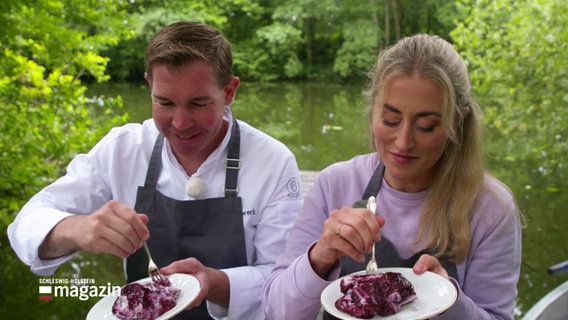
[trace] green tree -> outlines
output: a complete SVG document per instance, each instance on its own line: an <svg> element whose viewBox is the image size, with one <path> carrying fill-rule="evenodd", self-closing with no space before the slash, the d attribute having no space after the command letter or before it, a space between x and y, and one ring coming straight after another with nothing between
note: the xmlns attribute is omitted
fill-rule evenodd
<svg viewBox="0 0 568 320"><path fill-rule="evenodd" d="M110 58L108 66L109 73L114 80L140 81L143 79L145 50L147 45L155 33L164 26L177 21L197 21L207 23L219 29L232 42L233 48L244 48L232 50L235 54L235 68L239 75L250 78L254 71L250 72L251 57L245 54L238 55L238 53L245 50L251 46L253 36L256 30L265 24L262 20L266 13L265 9L255 2L240 0L187 0L169 1L141 0L135 2L128 7L129 13L129 18L132 22L134 33L133 37L123 39L115 46L110 47L101 54Z"/></svg>
<svg viewBox="0 0 568 320"><path fill-rule="evenodd" d="M101 82L110 79L105 72L108 59L99 55L98 51L107 46L115 45L120 38L128 37L130 33L125 17L125 1L71 1L47 0L39 1L10 0L0 2L0 25L2 29L0 36L0 106L2 113L0 120L0 228L4 230L27 199L41 188L61 175L66 163L77 153L87 151L110 127L127 121L125 116L112 116L110 111L121 106L120 98L90 97L85 96L86 87L82 83L81 78L89 78ZM38 305L37 298L38 283L37 279L15 256L8 244L6 233L2 232L0 236L0 257L3 262L3 267L0 272L0 287L20 289L0 296L0 318L5 319L84 319L86 307L74 308L80 301L62 303ZM70 272L72 265L60 270L60 275Z"/></svg>
<svg viewBox="0 0 568 320"><path fill-rule="evenodd" d="M107 60L96 53L98 48L114 44L128 33L121 27L120 6L107 4L107 7L93 7L82 1L42 1L31 8L22 2L12 1L11 6L3 8L2 20L6 21L1 38L0 71L0 103L4 116L0 119L2 160L0 164L0 191L3 195L0 199L0 208L9 208L9 214L20 208L21 201L61 173L61 169L74 153L85 150L119 118L109 122L95 121L92 116L95 112L103 113L105 109L118 105L118 100L90 99L84 96L86 87L82 85L80 78L89 76L100 82L109 80L105 72ZM113 14L119 21L111 20Z"/></svg>
<svg viewBox="0 0 568 320"><path fill-rule="evenodd" d="M452 18L455 18L455 1L441 0L371 0L364 2L357 0L341 0L341 18L343 42L337 53L334 63L334 71L344 77L366 71L374 64L379 50L393 44L402 37L418 33L427 33L439 35L447 39L449 33L454 27Z"/></svg>
<svg viewBox="0 0 568 320"><path fill-rule="evenodd" d="M566 66L568 65L568 3L563 0L464 0L458 2L464 19L451 34L458 49L469 63L474 88L483 105L489 128L500 133L506 144L496 143L495 145L508 145L506 150L490 150L493 157L515 161L530 161L544 176L558 174L565 169L568 151L566 119L568 118L568 92L568 79ZM517 154L516 159L508 155Z"/></svg>
<svg viewBox="0 0 568 320"><path fill-rule="evenodd" d="M568 3L563 0L460 0L459 5L459 16L464 17L451 34L458 49L469 64L471 80L486 117L485 121L493 139L487 143L490 163L499 163L500 172L492 172L506 182L513 180L518 187L524 181L524 188L515 190L528 227L523 232L523 258L521 269L523 273L518 286L521 298L517 306L521 313L525 312L547 292L561 283L561 278L541 276L544 272L541 268L544 261L550 265L564 259L567 250L551 252L542 249L548 242L563 238L565 226L558 218L552 216L562 205L553 201L543 204L543 199L562 199L561 192L566 189L566 160L568 155L567 130L565 121L568 117L568 81L566 65L568 65ZM549 218L556 219L556 225L545 225ZM530 172L516 172L519 164ZM539 240L537 234L546 234L546 238Z"/></svg>
<svg viewBox="0 0 568 320"><path fill-rule="evenodd" d="M235 72L244 80L275 81L285 79L342 79L361 78L363 72L370 68L378 50L404 36L418 32L435 33L446 37L451 29L455 12L455 1L439 0L367 0L294 0L280 1L272 0L256 1L234 0L183 0L175 1L137 0L128 7L136 34L133 38L121 41L118 46L110 47L105 53L110 59L109 70L114 79L140 80L143 70L144 49L150 38L160 27L178 20L192 20L206 22L218 28L232 42L235 61Z"/></svg>

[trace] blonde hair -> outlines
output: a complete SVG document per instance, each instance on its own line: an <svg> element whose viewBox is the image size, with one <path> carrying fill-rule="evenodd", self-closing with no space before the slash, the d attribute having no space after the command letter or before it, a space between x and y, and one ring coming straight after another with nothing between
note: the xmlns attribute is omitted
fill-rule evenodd
<svg viewBox="0 0 568 320"><path fill-rule="evenodd" d="M442 114L442 124L449 137L443 154L436 165L436 174L428 188L428 193L422 209L416 243L426 236L426 246L434 250L435 257L445 256L451 261L458 262L463 261L468 255L471 237L470 226L472 209L483 182L485 172L482 147L482 113L478 105L471 96L471 87L466 65L462 58L447 41L437 36L422 34L418 34L400 40L392 47L380 53L376 64L369 74L370 82L364 94L369 103L368 117L371 128L373 109L383 105L382 98L391 78L402 75L418 75L433 81L443 90L444 102Z"/></svg>

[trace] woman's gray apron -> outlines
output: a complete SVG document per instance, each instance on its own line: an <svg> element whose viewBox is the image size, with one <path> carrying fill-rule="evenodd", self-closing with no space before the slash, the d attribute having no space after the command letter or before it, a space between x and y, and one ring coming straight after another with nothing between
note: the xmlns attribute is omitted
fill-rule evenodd
<svg viewBox="0 0 568 320"><path fill-rule="evenodd" d="M387 238L383 236L381 240L375 244L375 249L377 257L377 263L379 268L396 267L405 267L412 268L422 254L428 254L434 250L425 249L415 254L407 259L400 258L396 249L392 243ZM364 192L362 199L356 202L353 207L366 208L366 200L371 196L376 196L381 186L385 169L383 164L379 163ZM359 263L349 257L345 256L341 258L341 268L340 277L359 271L365 270L367 264L370 259L370 254L365 254L365 263ZM447 272L450 277L457 279L457 269L454 263L445 258L439 258L440 262ZM323 319L337 319L326 312L325 311Z"/></svg>
<svg viewBox="0 0 568 320"><path fill-rule="evenodd" d="M147 243L153 259L159 267L163 267L177 260L193 257L200 261L205 266L217 269L234 267L247 265L241 198L237 196L237 181L240 164L240 130L234 117L226 164L225 197L186 201L175 200L164 195L155 188L161 168L161 152L164 139L161 134L157 137L146 176L145 185L138 188L135 211L149 215L148 227L151 235ZM128 258L126 267L128 283L148 276L148 258L142 248ZM208 314L205 300L199 307L183 312L174 319L212 319Z"/></svg>

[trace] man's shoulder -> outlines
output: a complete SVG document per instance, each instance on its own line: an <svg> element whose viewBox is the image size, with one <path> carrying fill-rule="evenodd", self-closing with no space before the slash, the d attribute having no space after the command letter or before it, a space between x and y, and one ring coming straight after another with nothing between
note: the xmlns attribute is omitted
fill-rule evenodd
<svg viewBox="0 0 568 320"><path fill-rule="evenodd" d="M128 123L112 128L107 136L115 139L138 140L145 140L152 139L153 142L159 133L152 119L148 119L142 123Z"/></svg>
<svg viewBox="0 0 568 320"><path fill-rule="evenodd" d="M108 148L118 150L122 153L123 152L129 153L133 151L151 150L158 135L158 131L153 122L154 121L146 121L143 123L129 123L112 128L101 140L94 148L94 150L100 149L104 149L108 151Z"/></svg>
<svg viewBox="0 0 568 320"><path fill-rule="evenodd" d="M292 154L291 150L281 141L275 137L264 131L251 125L244 121L238 120L241 137L241 148L250 149L265 150L265 152L276 152L287 153Z"/></svg>

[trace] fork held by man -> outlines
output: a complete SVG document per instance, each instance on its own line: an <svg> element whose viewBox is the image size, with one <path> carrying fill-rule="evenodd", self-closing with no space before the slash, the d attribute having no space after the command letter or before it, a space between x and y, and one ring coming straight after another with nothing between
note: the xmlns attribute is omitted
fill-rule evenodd
<svg viewBox="0 0 568 320"><path fill-rule="evenodd" d="M147 241L143 241L143 246L145 250L149 260L148 273L153 282L158 285L164 286L168 286L170 283L168 279L163 276L160 272L158 267L157 266L154 262L152 258L146 242Z"/></svg>

